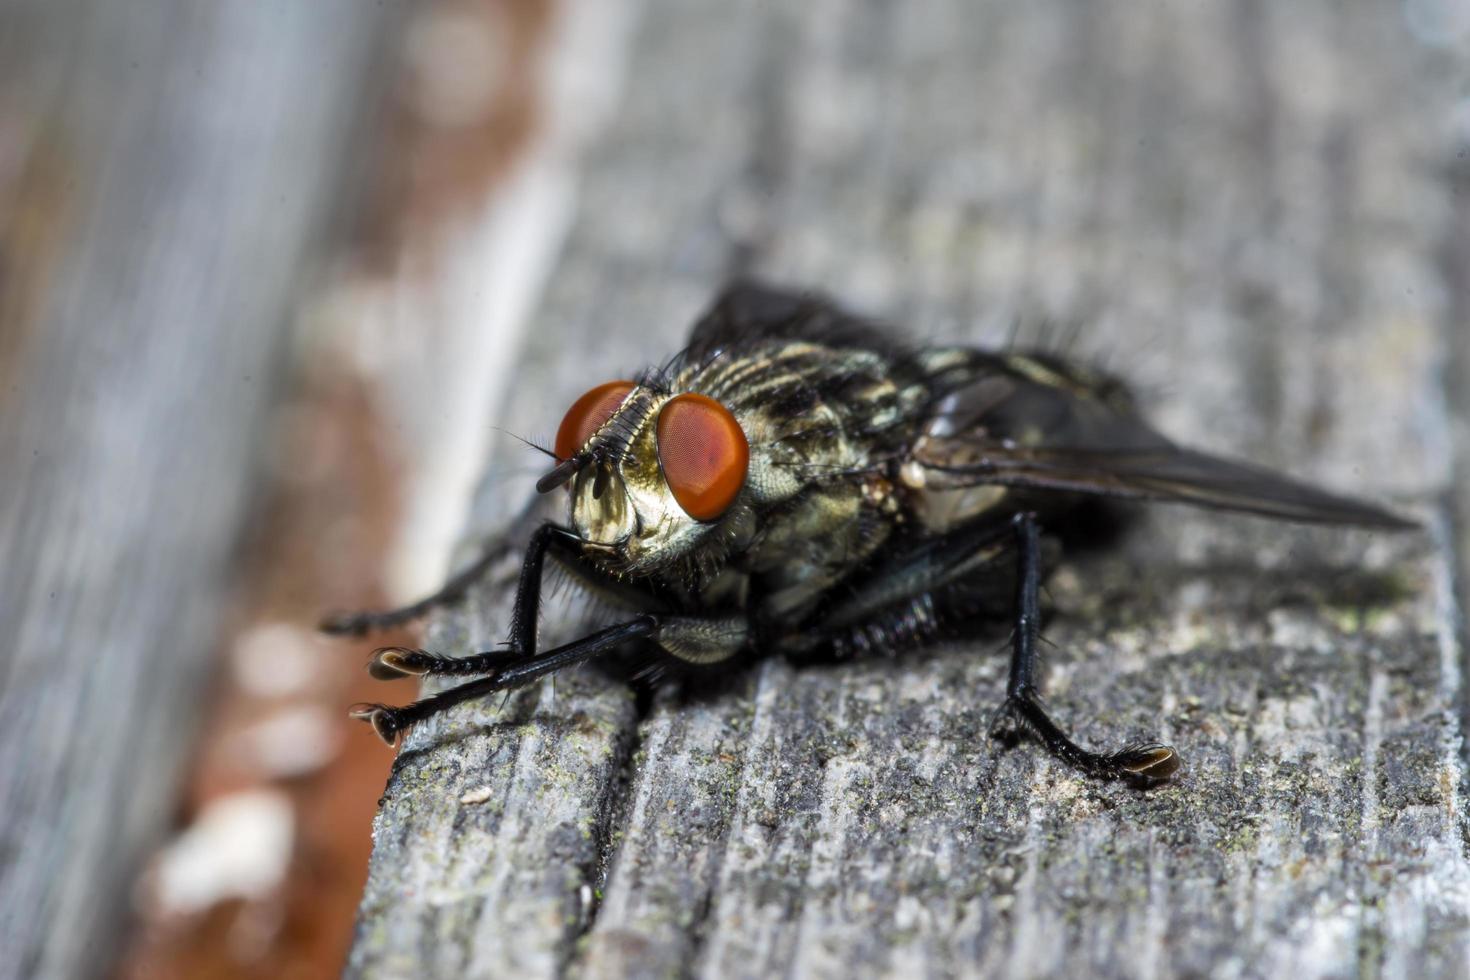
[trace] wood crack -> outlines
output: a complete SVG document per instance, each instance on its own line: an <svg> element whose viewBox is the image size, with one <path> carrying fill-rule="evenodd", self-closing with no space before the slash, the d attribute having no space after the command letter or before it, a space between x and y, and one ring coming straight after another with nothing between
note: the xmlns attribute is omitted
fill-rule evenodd
<svg viewBox="0 0 1470 980"><path fill-rule="evenodd" d="M636 759L643 741L643 725L651 710L651 697L647 691L638 690L632 722L628 727L626 737L620 740L614 763L614 774L605 793L599 800L592 830L595 852L595 862L583 868L583 887L587 904L575 927L566 937L565 951L557 975L565 977L573 973L585 937L593 930L603 906L605 892L621 846L636 768Z"/></svg>

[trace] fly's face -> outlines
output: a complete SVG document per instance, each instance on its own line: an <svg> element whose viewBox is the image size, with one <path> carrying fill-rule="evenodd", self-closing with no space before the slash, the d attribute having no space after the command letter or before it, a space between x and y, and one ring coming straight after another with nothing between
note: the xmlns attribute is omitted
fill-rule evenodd
<svg viewBox="0 0 1470 980"><path fill-rule="evenodd" d="M744 431L726 406L698 393L665 394L630 381L614 381L589 390L570 407L558 431L555 450L560 465L537 485L543 492L563 483L570 484L570 526L594 551L627 571L645 571L679 560L697 549L734 505L746 481L750 450Z"/></svg>

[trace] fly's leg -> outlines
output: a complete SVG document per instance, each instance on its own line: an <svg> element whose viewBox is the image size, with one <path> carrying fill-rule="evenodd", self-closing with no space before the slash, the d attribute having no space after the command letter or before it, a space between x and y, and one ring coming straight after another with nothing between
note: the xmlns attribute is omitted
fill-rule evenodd
<svg viewBox="0 0 1470 980"><path fill-rule="evenodd" d="M532 658L536 655L538 619L542 578L548 552L557 551L569 567L579 565L580 557L572 545L577 539L570 532L548 522L538 527L529 540L522 562L505 649L478 653L460 657L447 657L421 649L394 646L378 648L369 664L369 671L375 679L390 680L412 675L467 676L493 673L507 665ZM586 572L595 577L598 573Z"/></svg>
<svg viewBox="0 0 1470 980"><path fill-rule="evenodd" d="M1022 513L1014 519L1018 557L1015 615L1009 682L1001 712L1034 734L1054 756L1093 776L1120 779L1144 786L1154 785L1168 779L1180 768L1181 762L1177 752L1171 747L1157 743L1130 746L1111 754L1094 753L1079 746L1047 715L1040 702L1036 679L1041 563L1040 531L1034 514Z"/></svg>
<svg viewBox="0 0 1470 980"><path fill-rule="evenodd" d="M491 543L474 563L453 576L437 591L409 605L397 609L333 614L324 619L319 626L322 631L332 635L360 636L404 625L420 618L437 608L461 601L470 589L495 564L510 552L508 544L502 539Z"/></svg>
<svg viewBox="0 0 1470 980"><path fill-rule="evenodd" d="M560 543L570 562L575 560L575 553L564 547L577 539L572 532L549 522L542 525L533 533L524 556L513 607L507 647L510 654L525 657L534 656L536 649L536 632L540 603L542 577L547 553Z"/></svg>
<svg viewBox="0 0 1470 980"><path fill-rule="evenodd" d="M377 704L359 705L352 716L369 722L384 741L392 745L399 734L412 725L464 701L522 687L553 672L583 663L628 642L649 641L678 659L697 664L710 664L733 656L746 644L748 631L744 617L710 618L645 614L542 653L526 656L509 650L456 659L442 658L419 651L402 651L403 659L375 660L376 676L397 676L404 673L445 674L486 673L484 677L400 707Z"/></svg>
<svg viewBox="0 0 1470 980"><path fill-rule="evenodd" d="M359 705L353 709L352 716L370 723L380 738L391 745L402 732L412 725L462 702L497 692L519 688L556 671L579 664L629 641L656 638L660 627L659 618L652 614L644 614L626 622L603 629L581 639L529 657L520 657L502 652L442 662L455 663L477 662L478 672L489 671L488 675L400 707L377 704ZM494 661L480 661L489 657L498 658Z"/></svg>
<svg viewBox="0 0 1470 980"><path fill-rule="evenodd" d="M858 637L864 645L921 641L934 622L934 607L958 603L958 608L975 608L990 616L1007 607L1014 612L1012 659L1006 698L997 714L1034 733L1055 756L1093 776L1124 779L1145 787L1162 781L1179 768L1179 756L1168 746L1153 744L1130 747L1113 754L1092 753L1078 746L1047 715L1040 702L1036 682L1042 552L1040 530L1033 514L1020 515L1010 524L978 524L925 540L897 555L866 580L856 583L848 595L828 608L818 620L781 639L791 654ZM1015 594L1009 597L994 586L1004 583L1015 551Z"/></svg>
<svg viewBox="0 0 1470 980"><path fill-rule="evenodd" d="M320 625L321 631L333 635L360 636L401 626L421 618L434 610L463 600L471 587L488 573L492 567L512 553L514 549L512 542L518 535L514 529L523 527L532 521L536 504L534 500L512 523L512 530L487 542L480 556L469 566L454 575L435 592L409 605L391 610L350 612L333 614L325 618Z"/></svg>
<svg viewBox="0 0 1470 980"><path fill-rule="evenodd" d="M376 679L391 679L407 675L484 676L401 707L378 704L359 705L352 715L371 724L380 737L391 745L406 728L466 700L521 687L558 670L580 664L621 645L640 640L653 642L674 656L693 663L710 663L732 656L747 642L745 620L662 615L650 610L630 620L545 652L537 653L537 626L543 574L548 553L556 556L566 568L606 599L636 608L658 609L660 604L651 594L632 588L597 570L582 558L575 534L550 523L541 525L532 535L523 558L505 649L451 658L420 650L392 646L376 651L368 669Z"/></svg>

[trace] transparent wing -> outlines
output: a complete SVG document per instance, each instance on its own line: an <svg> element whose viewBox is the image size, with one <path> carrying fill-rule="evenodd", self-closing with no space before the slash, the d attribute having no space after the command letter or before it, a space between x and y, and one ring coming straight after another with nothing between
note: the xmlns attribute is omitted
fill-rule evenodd
<svg viewBox="0 0 1470 980"><path fill-rule="evenodd" d="M1177 446L1138 418L1120 397L1101 398L1076 377L1058 377L1043 383L999 367L999 359L937 401L922 438L913 446L909 464L921 467L924 488L938 492L970 487L991 486L1173 501L1303 522L1406 529L1417 525L1371 503L1331 493L1255 465Z"/></svg>

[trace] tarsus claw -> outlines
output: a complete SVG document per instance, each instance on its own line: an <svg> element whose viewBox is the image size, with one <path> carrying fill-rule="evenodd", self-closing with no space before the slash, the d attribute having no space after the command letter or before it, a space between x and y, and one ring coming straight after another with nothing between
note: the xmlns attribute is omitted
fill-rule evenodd
<svg viewBox="0 0 1470 980"><path fill-rule="evenodd" d="M394 680L402 677L427 674L434 658L425 651L401 647L384 647L375 651L368 665L369 673L377 680Z"/></svg>
<svg viewBox="0 0 1470 980"><path fill-rule="evenodd" d="M369 723L380 738L390 746L394 745L403 727L394 708L380 704L359 704L350 709L349 716Z"/></svg>
<svg viewBox="0 0 1470 980"><path fill-rule="evenodd" d="M1176 750L1170 746L1157 743L1150 743L1142 745L1129 747L1113 755L1110 761L1122 771L1124 777L1145 786L1157 785L1174 776L1182 767L1182 759Z"/></svg>

